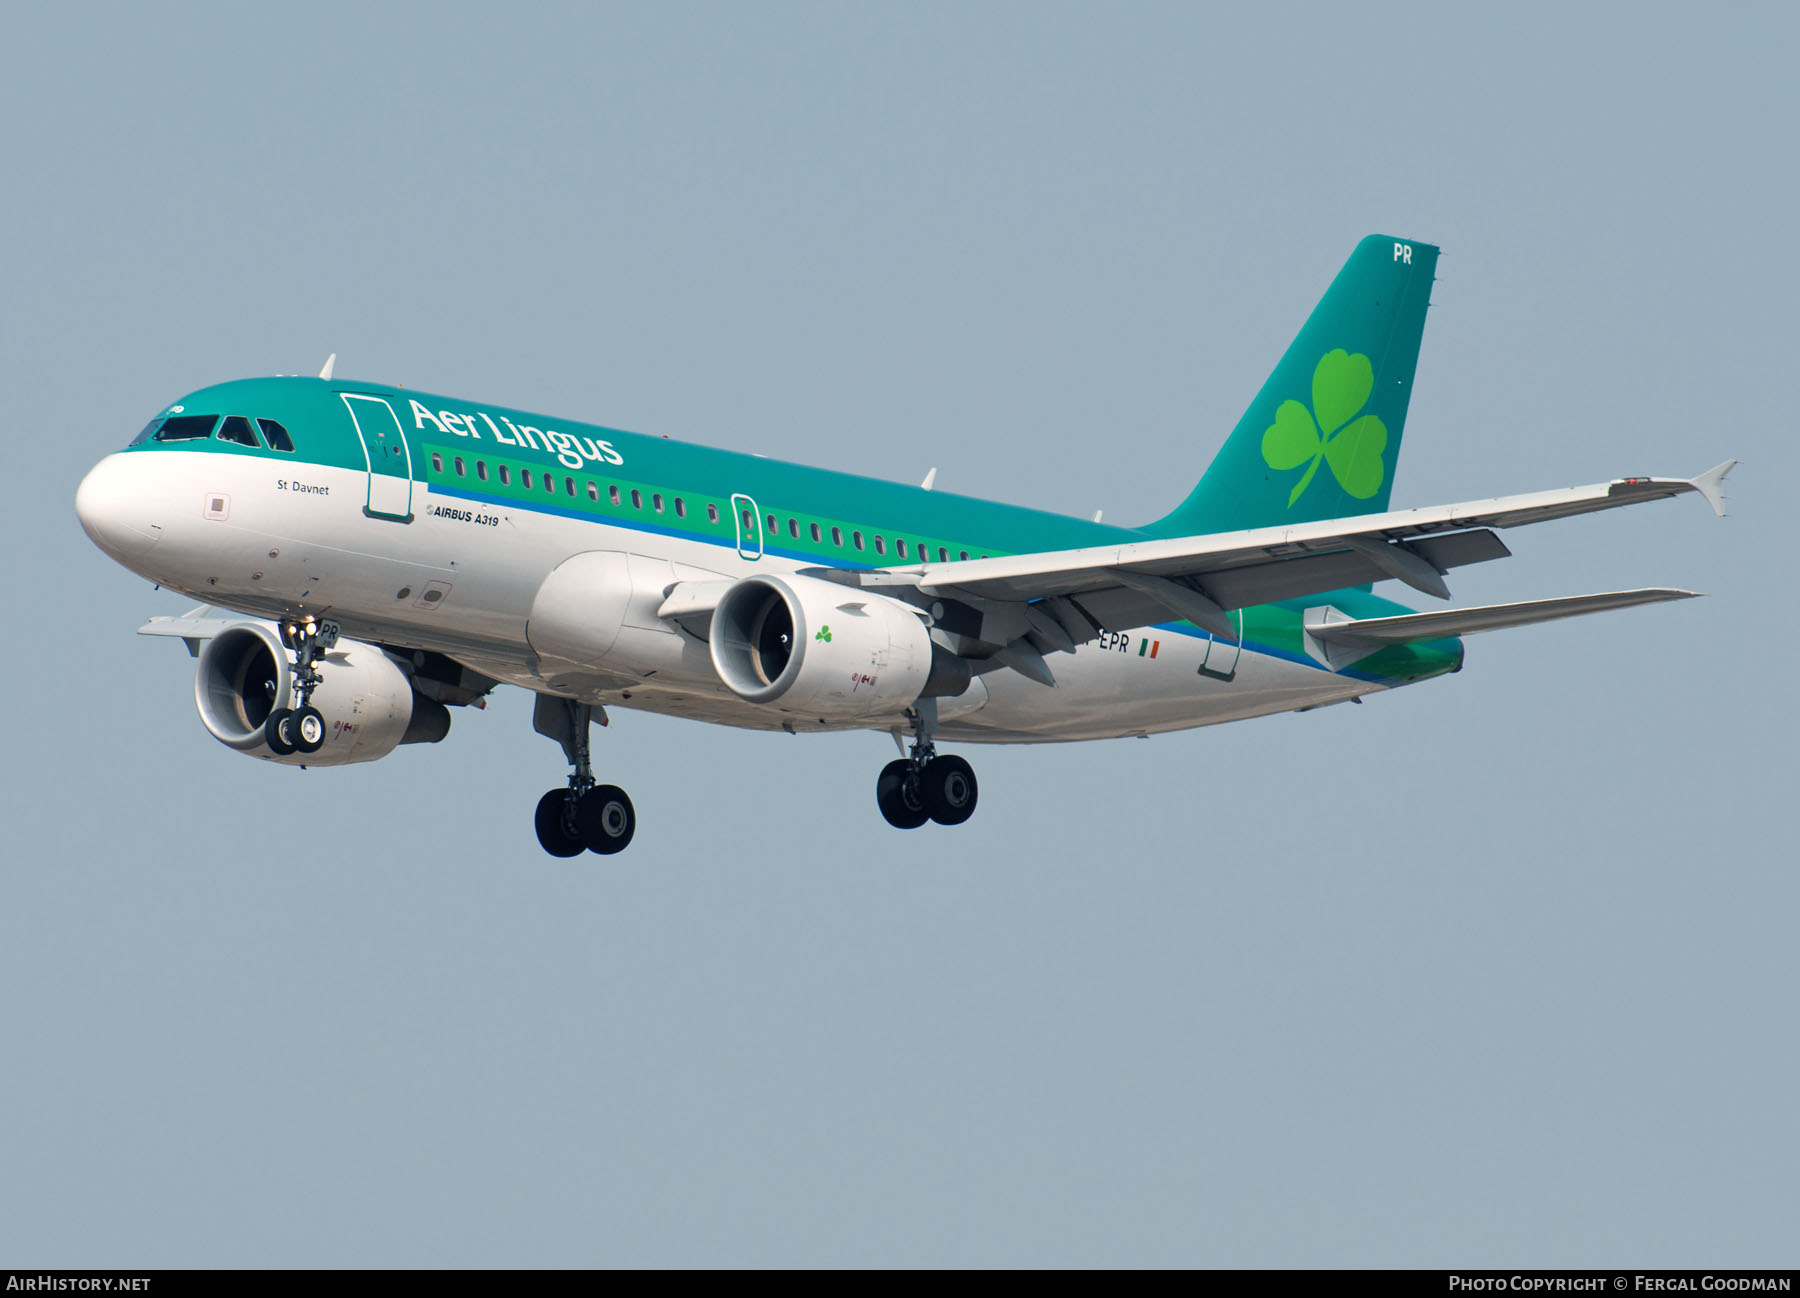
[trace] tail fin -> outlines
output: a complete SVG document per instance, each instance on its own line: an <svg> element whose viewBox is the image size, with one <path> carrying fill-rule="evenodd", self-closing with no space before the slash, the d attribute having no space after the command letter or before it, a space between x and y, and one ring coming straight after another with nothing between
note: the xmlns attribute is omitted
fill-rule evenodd
<svg viewBox="0 0 1800 1298"><path fill-rule="evenodd" d="M1387 510L1438 254L1435 246L1371 234L1357 246L1194 490L1177 509L1145 530L1158 535L1193 535L1350 516Z"/></svg>

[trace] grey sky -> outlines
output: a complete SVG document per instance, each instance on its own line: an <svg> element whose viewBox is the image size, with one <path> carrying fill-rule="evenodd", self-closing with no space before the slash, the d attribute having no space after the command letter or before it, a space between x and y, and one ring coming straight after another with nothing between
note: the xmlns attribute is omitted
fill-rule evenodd
<svg viewBox="0 0 1800 1298"><path fill-rule="evenodd" d="M823 5L496 8L24 6L8 20L3 372L12 428L0 947L0 1266L603 1264L1793 1265L1797 1085L1791 553L1798 38L1792 6L1302 7ZM300 773L242 760L203 733L180 649L131 635L143 617L182 609L88 545L71 510L81 472L183 391L232 376L313 370L335 350L340 372L906 480L1129 523L1162 514L1185 493L1358 237L1375 230L1444 246L1393 503L1418 506L1742 459L1723 523L1693 499L1519 533L1513 559L1455 575L1461 604L1668 583L1710 598L1477 638L1462 675L1351 706L1138 742L975 750L982 809L962 830L890 831L872 804L886 737L767 738L622 713L597 739L597 765L633 793L643 825L624 858L551 862L531 838L531 805L564 771L517 690L456 721L450 742L358 768Z"/></svg>

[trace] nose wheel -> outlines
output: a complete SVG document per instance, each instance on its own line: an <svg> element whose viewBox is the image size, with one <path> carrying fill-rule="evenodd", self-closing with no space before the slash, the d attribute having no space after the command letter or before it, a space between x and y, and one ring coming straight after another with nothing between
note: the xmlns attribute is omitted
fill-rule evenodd
<svg viewBox="0 0 1800 1298"><path fill-rule="evenodd" d="M973 815L978 797L978 783L970 763L957 755L937 755L931 738L936 719L935 699L922 699L907 715L915 734L911 754L886 764L878 776L876 794L878 807L889 824L905 830L920 827L928 820L947 826L964 823Z"/></svg>
<svg viewBox="0 0 1800 1298"><path fill-rule="evenodd" d="M294 753L312 754L322 747L328 734L324 716L309 704L309 698L323 680L317 665L338 641L339 625L331 620L317 621L309 618L304 620L285 620L279 624L278 631L282 645L293 653L292 667L294 708L275 708L264 722L264 740L274 754L284 756Z"/></svg>
<svg viewBox="0 0 1800 1298"><path fill-rule="evenodd" d="M636 814L629 796L619 786L596 783L591 770L589 732L596 708L570 700L539 695L534 716L534 729L561 743L573 769L566 787L548 790L537 804L534 823L539 843L550 856L568 858L589 851L603 855L617 854L630 844L636 830ZM605 724L604 710L599 717Z"/></svg>

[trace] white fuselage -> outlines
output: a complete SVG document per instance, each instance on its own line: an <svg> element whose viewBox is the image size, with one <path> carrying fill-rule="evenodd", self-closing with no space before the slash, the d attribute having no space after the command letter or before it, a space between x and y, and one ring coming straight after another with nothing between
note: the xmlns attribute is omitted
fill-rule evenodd
<svg viewBox="0 0 1800 1298"><path fill-rule="evenodd" d="M308 615L333 618L351 638L442 653L498 680L599 704L632 707L746 728L806 730L899 727L902 717L829 724L745 702L720 683L701 641L655 616L664 588L677 581L793 571L806 565L769 554L747 560L733 547L505 504L480 503L412 482L410 523L367 515L368 473L298 461L165 450L152 455L110 455L83 481L82 518L101 547L134 572L217 606L260 617ZM939 700L942 737L965 741L1055 741L1141 735L1338 702L1385 688L1308 662L1212 640L1189 625L1166 625L1103 634L1069 654L1053 654L1054 689L1003 669L977 676L964 695ZM548 576L572 556L592 551L629 555L634 594L626 621L634 646L627 663L580 675L546 675L528 634L533 601Z"/></svg>

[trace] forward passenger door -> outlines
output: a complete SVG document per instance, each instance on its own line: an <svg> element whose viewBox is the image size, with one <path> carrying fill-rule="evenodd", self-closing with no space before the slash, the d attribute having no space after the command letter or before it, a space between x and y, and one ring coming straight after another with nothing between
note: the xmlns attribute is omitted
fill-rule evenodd
<svg viewBox="0 0 1800 1298"><path fill-rule="evenodd" d="M362 394L339 393L356 427L368 464L368 481L365 514L406 523L411 521L412 470L409 446L400 422L386 399Z"/></svg>

